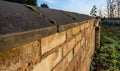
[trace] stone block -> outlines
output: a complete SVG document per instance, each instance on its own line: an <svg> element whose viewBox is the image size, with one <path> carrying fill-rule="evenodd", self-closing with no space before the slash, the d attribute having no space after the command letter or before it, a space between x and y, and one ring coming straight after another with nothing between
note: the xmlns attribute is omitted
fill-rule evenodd
<svg viewBox="0 0 120 71"><path fill-rule="evenodd" d="M85 46L85 38L84 37L82 38L80 44L81 42L81 46Z"/></svg>
<svg viewBox="0 0 120 71"><path fill-rule="evenodd" d="M66 31L67 35L67 37L66 35L67 39L68 41L71 37L72 38L73 35L72 30L73 29L70 29Z"/></svg>
<svg viewBox="0 0 120 71"><path fill-rule="evenodd" d="M79 59L77 62L76 60L75 71L79 71L79 69L81 66L82 62L80 58Z"/></svg>
<svg viewBox="0 0 120 71"><path fill-rule="evenodd" d="M41 61L41 62L34 66L33 71L50 71L62 58L62 48L59 48L58 52L55 52L50 55Z"/></svg>
<svg viewBox="0 0 120 71"><path fill-rule="evenodd" d="M65 56L68 52L74 48L75 44L75 39L73 39L67 42L63 45L63 55Z"/></svg>
<svg viewBox="0 0 120 71"><path fill-rule="evenodd" d="M28 67L30 66L28 66L31 62L33 64L37 63L40 59L40 43L38 41L34 41L34 42L29 43L15 48L13 49L1 52L0 53L0 70L3 71L16 71L20 69L23 69L24 70Z"/></svg>
<svg viewBox="0 0 120 71"><path fill-rule="evenodd" d="M81 33L79 33L79 34L75 36L76 42L76 43L80 42L81 38Z"/></svg>
<svg viewBox="0 0 120 71"><path fill-rule="evenodd" d="M90 23L88 22L85 24L85 28L88 28L90 25Z"/></svg>
<svg viewBox="0 0 120 71"><path fill-rule="evenodd" d="M64 71L64 64L62 60L53 70L54 71Z"/></svg>
<svg viewBox="0 0 120 71"><path fill-rule="evenodd" d="M80 49L81 45L80 47L80 43L78 43L76 47L74 49L74 55L76 55Z"/></svg>
<svg viewBox="0 0 120 71"><path fill-rule="evenodd" d="M68 66L71 61L72 61L73 57L73 51L71 51L64 59L63 61L64 65L64 71Z"/></svg>
<svg viewBox="0 0 120 71"><path fill-rule="evenodd" d="M79 27L82 32L85 28L84 24L83 24L79 26Z"/></svg>
<svg viewBox="0 0 120 71"><path fill-rule="evenodd" d="M79 25L78 27L73 28L72 31L73 35L75 35L79 33L80 31Z"/></svg>
<svg viewBox="0 0 120 71"><path fill-rule="evenodd" d="M41 40L41 46L42 54L47 53L45 52L49 51L62 43L66 40L66 36L65 32L59 32L61 33L57 33L49 36L42 39Z"/></svg>

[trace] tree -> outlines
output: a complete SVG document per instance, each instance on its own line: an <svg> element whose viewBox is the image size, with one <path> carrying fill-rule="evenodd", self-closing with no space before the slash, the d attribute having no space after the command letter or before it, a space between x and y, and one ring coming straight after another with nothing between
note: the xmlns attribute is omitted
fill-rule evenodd
<svg viewBox="0 0 120 71"><path fill-rule="evenodd" d="M15 2L23 4L36 5L37 5L37 0L4 0L6 1Z"/></svg>
<svg viewBox="0 0 120 71"><path fill-rule="evenodd" d="M44 4L41 4L41 7L49 8L47 4L46 3L42 3Z"/></svg>
<svg viewBox="0 0 120 71"><path fill-rule="evenodd" d="M97 15L97 10L96 5L94 5L90 13L91 16L96 17L97 16L96 13Z"/></svg>
<svg viewBox="0 0 120 71"><path fill-rule="evenodd" d="M120 0L107 0L107 8L108 18L111 18L120 17Z"/></svg>

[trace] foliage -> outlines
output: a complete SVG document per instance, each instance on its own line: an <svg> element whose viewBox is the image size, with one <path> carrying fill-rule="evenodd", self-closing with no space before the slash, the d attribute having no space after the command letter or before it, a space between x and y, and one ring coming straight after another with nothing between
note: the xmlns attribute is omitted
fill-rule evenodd
<svg viewBox="0 0 120 71"><path fill-rule="evenodd" d="M94 5L90 13L91 16L96 17L97 15L96 16L97 10L96 5Z"/></svg>
<svg viewBox="0 0 120 71"><path fill-rule="evenodd" d="M119 40L118 36L120 36L120 35L116 35L115 33L117 33L119 30L116 32L115 31L115 29L120 27L120 26L113 25L115 26L111 25L113 26L109 25L104 25L103 23L101 33L101 47L100 49L96 49L95 52L95 53L91 67L91 71L99 71L97 70L102 71L119 71L120 69L120 51L119 53L120 49L120 38Z"/></svg>
<svg viewBox="0 0 120 71"><path fill-rule="evenodd" d="M44 4L41 4L41 7L49 8L47 4L46 3L42 3Z"/></svg>
<svg viewBox="0 0 120 71"><path fill-rule="evenodd" d="M37 5L37 0L4 0L6 1L15 2L25 4L33 5Z"/></svg>

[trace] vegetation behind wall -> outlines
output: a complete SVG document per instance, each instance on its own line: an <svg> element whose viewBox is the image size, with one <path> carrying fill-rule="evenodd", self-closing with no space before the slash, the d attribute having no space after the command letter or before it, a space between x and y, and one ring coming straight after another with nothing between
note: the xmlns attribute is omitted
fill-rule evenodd
<svg viewBox="0 0 120 71"><path fill-rule="evenodd" d="M37 5L37 0L4 0L6 1L15 2L23 4L36 5Z"/></svg>
<svg viewBox="0 0 120 71"><path fill-rule="evenodd" d="M110 24L104 23L100 26L102 27L101 30L101 47L100 49L96 49L92 64L91 69L91 71L95 71L102 70L102 71L104 70L115 71L119 71L120 69L120 51L119 53L120 49L120 33L119 35L120 31L120 26L114 24Z"/></svg>

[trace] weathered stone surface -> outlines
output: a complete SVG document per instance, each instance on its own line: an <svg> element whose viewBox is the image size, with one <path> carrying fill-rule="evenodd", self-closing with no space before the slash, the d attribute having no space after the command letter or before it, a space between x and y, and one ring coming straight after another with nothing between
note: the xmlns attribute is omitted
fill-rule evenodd
<svg viewBox="0 0 120 71"><path fill-rule="evenodd" d="M70 29L66 31L66 39L68 40L73 37L72 29Z"/></svg>
<svg viewBox="0 0 120 71"><path fill-rule="evenodd" d="M70 52L69 53L57 66L52 70L55 71L66 71L66 69L69 65L69 64L72 60L74 55L73 54L73 50Z"/></svg>
<svg viewBox="0 0 120 71"><path fill-rule="evenodd" d="M80 43L78 43L76 47L74 49L74 55L76 55L80 49L81 45L80 47Z"/></svg>
<svg viewBox="0 0 120 71"><path fill-rule="evenodd" d="M63 61L64 65L64 71L65 71L71 61L72 61L73 57L73 51L74 50L70 51L70 53L65 57Z"/></svg>
<svg viewBox="0 0 120 71"><path fill-rule="evenodd" d="M21 4L15 3L4 1L0 1L0 35L14 33L15 33L31 30L40 29L42 28L54 26L53 24L48 21L50 20L43 18L45 17L41 16L38 14L27 8L23 5Z"/></svg>
<svg viewBox="0 0 120 71"><path fill-rule="evenodd" d="M75 39L73 39L64 44L63 49L63 55L65 56L70 50L74 48L75 44Z"/></svg>
<svg viewBox="0 0 120 71"><path fill-rule="evenodd" d="M5 35L1 36L0 34L0 51L1 51L9 49L14 48L18 46L26 44L31 42L42 38L52 34L56 33L57 29L56 27L50 27L48 28L49 27L46 28L35 30L25 32L13 34Z"/></svg>
<svg viewBox="0 0 120 71"><path fill-rule="evenodd" d="M40 43L38 41L34 41L34 42L29 43L18 47L13 49L1 52L0 53L0 70L3 71L16 71L20 69L24 70L24 71L28 68L29 68L30 63L32 65L33 65L39 61L40 59Z"/></svg>
<svg viewBox="0 0 120 71"><path fill-rule="evenodd" d="M50 71L62 58L62 48L59 48L58 52L55 52L44 59L39 63L38 64L34 66L33 71Z"/></svg>
<svg viewBox="0 0 120 71"><path fill-rule="evenodd" d="M8 2L4 1L0 1L0 51L5 50L16 47L20 45L22 45L30 42L41 38L57 32L57 27L49 22L49 21L42 16L41 16L38 14L25 7L24 5L16 3Z"/></svg>
<svg viewBox="0 0 120 71"><path fill-rule="evenodd" d="M82 61L81 60L81 56L83 51L80 47L80 49L76 55L74 56L72 60L69 64L69 65L65 71L82 71L78 68L83 66L81 66Z"/></svg>
<svg viewBox="0 0 120 71"><path fill-rule="evenodd" d="M75 27L79 25L79 23L77 22L72 23L68 24L58 25L58 31L61 32L62 32Z"/></svg>
<svg viewBox="0 0 120 71"><path fill-rule="evenodd" d="M85 38L84 36L81 40L81 46L84 46L85 44Z"/></svg>
<svg viewBox="0 0 120 71"><path fill-rule="evenodd" d="M62 60L53 70L54 71L64 71L64 64Z"/></svg>
<svg viewBox="0 0 120 71"><path fill-rule="evenodd" d="M94 50L95 31L92 18L86 15L69 12L61 11L52 9L35 7L38 11L39 9L40 14L36 13L35 11L31 10L23 5L21 4L14 3L2 1L0 1L0 71L85 71L89 71L90 64L91 62L91 58L93 54ZM10 49L10 48L14 48L15 49Z"/></svg>
<svg viewBox="0 0 120 71"><path fill-rule="evenodd" d="M52 21L55 21L57 25L70 24L76 21L67 15L58 10L45 8L40 7L36 7L37 9L41 11L42 15L43 15L48 18Z"/></svg>
<svg viewBox="0 0 120 71"><path fill-rule="evenodd" d="M79 25L78 27L73 28L72 31L73 35L75 35L79 33L80 31Z"/></svg>
<svg viewBox="0 0 120 71"><path fill-rule="evenodd" d="M57 33L49 36L41 39L41 44L42 54L43 54L52 49L64 42L65 42L66 38L66 36L65 32L60 32L62 33Z"/></svg>
<svg viewBox="0 0 120 71"><path fill-rule="evenodd" d="M57 33L43 38L33 42L29 43L25 45L20 46L20 47L5 51L4 52L0 52L0 67L2 71L51 71L52 68L52 71L85 71L83 70L89 71L89 67L91 62L91 58L93 54L94 50L94 44L95 34L94 27L89 25L89 27L88 28L81 30L81 32L77 33L79 32L74 33L74 35L73 36L73 32L70 32L74 29L73 28L66 31ZM47 58L46 56L44 57L44 54L48 54ZM52 53L51 50L52 49L54 49L55 47L55 51L52 50ZM80 25L83 26L85 27L85 25ZM87 24L88 26L88 23L84 23ZM43 56L42 58L39 57ZM40 63L41 58L42 60ZM67 42L66 40L67 37ZM80 27L79 25L78 27ZM41 45L41 49L40 47ZM41 54L42 52L42 56Z"/></svg>
<svg viewBox="0 0 120 71"><path fill-rule="evenodd" d="M74 27L78 26L78 23L80 26L81 19L88 20L87 18L89 18L90 21L91 19L91 17L86 15L63 11L51 9L38 7L32 6L30 6L41 13L38 13L30 8L29 8L24 5L18 3L14 3L5 1L0 1L0 44L0 51L5 50L22 45L28 43L37 39L39 39L54 33L58 32L62 32ZM73 34L80 30L72 30L74 31ZM75 20L78 19L79 21Z"/></svg>
<svg viewBox="0 0 120 71"><path fill-rule="evenodd" d="M79 33L79 34L75 36L76 42L77 43L79 43L80 42L82 38L81 33Z"/></svg>
<svg viewBox="0 0 120 71"><path fill-rule="evenodd" d="M83 21L90 19L92 19L92 17L82 14L77 13L65 12L64 10L64 13L68 15L77 21L80 21L78 22Z"/></svg>

